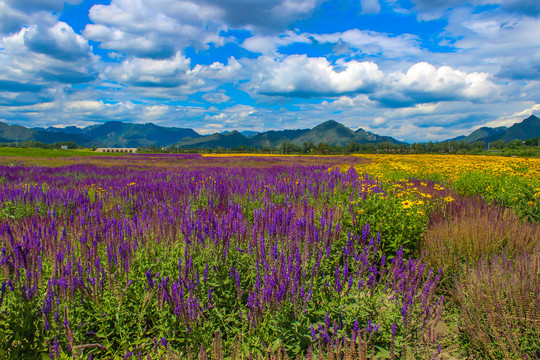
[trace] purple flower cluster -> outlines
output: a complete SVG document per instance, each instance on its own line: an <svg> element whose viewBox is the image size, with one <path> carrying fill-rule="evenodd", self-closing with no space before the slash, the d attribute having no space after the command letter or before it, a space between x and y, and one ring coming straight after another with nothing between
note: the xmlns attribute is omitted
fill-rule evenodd
<svg viewBox="0 0 540 360"><path fill-rule="evenodd" d="M73 315L93 311L113 302L118 309L125 303L136 303L141 308L172 315L178 326L153 332L151 346L155 347L156 337L166 348L200 348L199 335L217 316L233 316L247 335L263 331L258 326L274 316L289 311L292 322L302 317L310 319L306 331L314 342L330 343L342 338L372 338L392 325L392 340L397 328L407 331L424 331L438 314L443 300L435 297L435 290L441 275L426 269L421 260L404 260L402 252L395 255L389 264L380 252L378 237L365 225L359 235L346 233L339 220L350 201L365 199L367 187L372 192L383 192L376 180L358 176L354 170L345 173L319 165L301 166L290 164L261 168L240 167L228 168L205 166L203 158L196 158L202 163L196 168L141 167L73 165L54 169L45 167L0 167L0 177L10 181L0 184L0 204L12 204L16 210L12 217L2 218L0 226L2 284L0 306L8 294L12 301L37 302L49 352L54 359L63 351L74 353L82 338L76 334L79 327L92 336L100 331ZM350 314L357 299L383 302L390 308L400 308L401 324L387 324L372 314ZM158 160L164 163L195 160L185 156L166 156ZM156 325L147 319L145 330ZM316 308L325 309L324 315L314 312ZM105 311L99 318L109 318Z"/></svg>

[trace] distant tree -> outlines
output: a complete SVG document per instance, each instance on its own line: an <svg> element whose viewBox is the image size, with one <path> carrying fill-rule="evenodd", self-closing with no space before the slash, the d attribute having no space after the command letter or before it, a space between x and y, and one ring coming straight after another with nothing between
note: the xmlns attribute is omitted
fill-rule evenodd
<svg viewBox="0 0 540 360"><path fill-rule="evenodd" d="M489 144L490 149L503 149L505 147L506 143L504 140L499 140L491 142Z"/></svg>
<svg viewBox="0 0 540 360"><path fill-rule="evenodd" d="M354 142L351 142L346 146L345 151L348 153L353 153L358 152L360 151L360 147L359 144L353 141Z"/></svg>
<svg viewBox="0 0 540 360"><path fill-rule="evenodd" d="M328 145L325 143L319 143L317 147L317 152L322 155L327 155L328 153Z"/></svg>
<svg viewBox="0 0 540 360"><path fill-rule="evenodd" d="M515 139L511 141L506 145L507 148L514 149L522 146L523 145L523 141L518 139Z"/></svg>
<svg viewBox="0 0 540 360"><path fill-rule="evenodd" d="M302 153L306 154L310 154L315 147L315 145L313 143L309 142L304 142L302 146Z"/></svg>
<svg viewBox="0 0 540 360"><path fill-rule="evenodd" d="M482 150L487 148L486 145L485 141L476 141L472 143L471 146L474 149L482 149Z"/></svg>
<svg viewBox="0 0 540 360"><path fill-rule="evenodd" d="M385 142L380 142L378 145L378 147L381 151L387 153L391 151L389 150L395 149L395 144L392 143L387 141L383 141Z"/></svg>
<svg viewBox="0 0 540 360"><path fill-rule="evenodd" d="M421 154L426 152L426 145L423 143L413 143L412 146L414 150L415 153L417 153Z"/></svg>
<svg viewBox="0 0 540 360"><path fill-rule="evenodd" d="M408 152L408 145L404 143L399 145L399 151L400 153L404 153Z"/></svg>
<svg viewBox="0 0 540 360"><path fill-rule="evenodd" d="M376 145L373 143L366 143L360 145L360 150L361 152L370 153L375 153L376 151Z"/></svg>
<svg viewBox="0 0 540 360"><path fill-rule="evenodd" d="M540 146L540 137L536 137L534 138L533 138L525 140L525 145L528 146Z"/></svg>

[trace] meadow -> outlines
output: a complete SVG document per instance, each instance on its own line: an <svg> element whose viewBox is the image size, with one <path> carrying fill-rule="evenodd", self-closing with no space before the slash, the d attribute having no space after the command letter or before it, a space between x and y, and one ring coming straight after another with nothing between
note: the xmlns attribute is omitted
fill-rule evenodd
<svg viewBox="0 0 540 360"><path fill-rule="evenodd" d="M540 351L540 159L437 155L279 156L216 156L157 154L104 156L75 155L52 158L6 154L0 157L0 358L14 359L539 359Z"/></svg>

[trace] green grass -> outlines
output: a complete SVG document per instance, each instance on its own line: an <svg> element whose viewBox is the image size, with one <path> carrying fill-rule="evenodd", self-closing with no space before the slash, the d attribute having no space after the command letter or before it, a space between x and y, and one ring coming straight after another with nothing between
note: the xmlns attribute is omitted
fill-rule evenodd
<svg viewBox="0 0 540 360"><path fill-rule="evenodd" d="M120 156L126 154L120 153L98 153L88 149L61 150L57 149L24 148L0 147L0 156L9 156L32 157L41 157L54 158L61 157L84 156Z"/></svg>

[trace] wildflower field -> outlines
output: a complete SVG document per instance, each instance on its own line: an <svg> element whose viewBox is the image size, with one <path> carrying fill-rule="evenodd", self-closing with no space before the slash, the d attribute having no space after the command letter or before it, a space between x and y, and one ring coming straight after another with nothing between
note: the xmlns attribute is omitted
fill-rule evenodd
<svg viewBox="0 0 540 360"><path fill-rule="evenodd" d="M79 156L55 158L0 156L0 358L14 359L539 359L540 349L540 160L465 156L406 155L316 156L223 156L173 155Z"/></svg>

